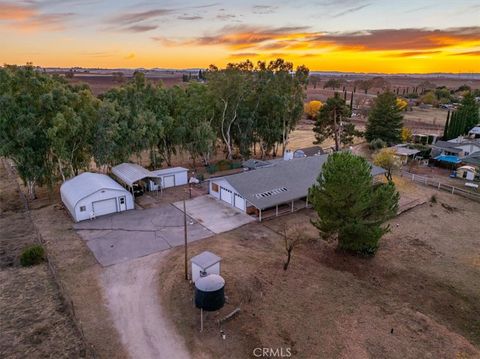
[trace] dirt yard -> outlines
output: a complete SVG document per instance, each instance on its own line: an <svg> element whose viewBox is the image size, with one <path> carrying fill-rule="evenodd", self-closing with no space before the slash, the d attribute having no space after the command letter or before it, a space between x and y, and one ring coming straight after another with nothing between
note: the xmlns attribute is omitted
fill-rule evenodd
<svg viewBox="0 0 480 359"><path fill-rule="evenodd" d="M45 357L53 358L86 357L85 347L78 332L64 306L56 284L48 268L46 263L26 268L20 266L19 257L24 248L35 243L36 232L21 200L14 181L9 177L2 160L0 164L0 297L0 358L36 358Z"/></svg>
<svg viewBox="0 0 480 359"><path fill-rule="evenodd" d="M429 202L403 213L391 221L391 232L383 238L377 255L370 259L351 256L337 251L334 244L318 240L318 233L308 221L315 216L311 210L305 210L260 224L256 223L195 243L189 247L189 257L193 256L204 250L209 250L222 257L222 274L226 281L227 304L221 311L207 314L204 333L199 333L200 317L192 302L193 292L192 286L182 279L183 267L183 248L174 249L162 267L158 283L168 311L194 357L237 358L253 357L253 348L289 348L296 358L480 358L480 249L479 224L480 204L454 196L424 189L424 196L435 194L436 202ZM308 243L294 250L292 262L286 273L282 268L285 257L283 240L279 232L295 224L302 226ZM238 316L221 325L216 322L238 307L242 310ZM401 182L402 191L409 190L407 182ZM227 339L222 340L222 330Z"/></svg>

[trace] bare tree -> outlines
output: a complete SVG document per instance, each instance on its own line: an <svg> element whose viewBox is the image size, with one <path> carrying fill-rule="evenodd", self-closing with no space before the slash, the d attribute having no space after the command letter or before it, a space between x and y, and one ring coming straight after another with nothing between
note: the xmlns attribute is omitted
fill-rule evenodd
<svg viewBox="0 0 480 359"><path fill-rule="evenodd" d="M297 247L306 241L306 238L302 232L301 228L298 226L293 226L287 229L287 227L285 224L283 233L284 237L285 249L287 257L283 267L285 271L287 270L291 260L292 254L293 249Z"/></svg>

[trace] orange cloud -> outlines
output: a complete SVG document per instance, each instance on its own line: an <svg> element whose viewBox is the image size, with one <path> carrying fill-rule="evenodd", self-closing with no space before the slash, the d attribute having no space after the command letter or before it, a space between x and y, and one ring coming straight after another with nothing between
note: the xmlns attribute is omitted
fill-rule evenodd
<svg viewBox="0 0 480 359"><path fill-rule="evenodd" d="M20 31L33 31L38 30L57 31L65 29L65 21L73 16L73 13L42 13L35 7L35 3L30 3L30 5L21 5L11 2L0 2L0 21L4 22L3 26Z"/></svg>
<svg viewBox="0 0 480 359"><path fill-rule="evenodd" d="M212 45L223 45L232 50L247 49L254 49L258 51L281 50L329 49L344 50L384 51L404 51L403 57L416 56L412 51L434 51L439 49L469 44L468 46L480 45L480 27L451 28L442 30L422 29L386 29L372 30L344 33L308 32L308 27L284 27L272 28L245 26L230 26L222 29L216 34L197 37L183 42L184 46L192 44L205 46Z"/></svg>
<svg viewBox="0 0 480 359"><path fill-rule="evenodd" d="M36 11L34 9L14 3L6 2L0 2L0 20L14 20L18 21L20 20L24 20L36 15Z"/></svg>

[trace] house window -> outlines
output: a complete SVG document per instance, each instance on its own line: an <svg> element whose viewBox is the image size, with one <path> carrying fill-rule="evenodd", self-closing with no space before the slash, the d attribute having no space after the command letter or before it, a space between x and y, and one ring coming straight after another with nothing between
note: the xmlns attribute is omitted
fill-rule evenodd
<svg viewBox="0 0 480 359"><path fill-rule="evenodd" d="M212 191L215 192L219 192L219 188L218 184L214 183L212 183Z"/></svg>
<svg viewBox="0 0 480 359"><path fill-rule="evenodd" d="M120 198L120 203L121 205L125 204L125 198L123 197Z"/></svg>
<svg viewBox="0 0 480 359"><path fill-rule="evenodd" d="M464 156L468 156L469 154L470 153L465 151L464 154Z"/></svg>
<svg viewBox="0 0 480 359"><path fill-rule="evenodd" d="M85 212L86 210L86 206L80 206L80 212Z"/></svg>

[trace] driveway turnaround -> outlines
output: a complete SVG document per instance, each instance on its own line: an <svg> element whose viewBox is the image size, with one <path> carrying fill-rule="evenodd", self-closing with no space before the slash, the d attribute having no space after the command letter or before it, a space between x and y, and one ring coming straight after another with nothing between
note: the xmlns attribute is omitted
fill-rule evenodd
<svg viewBox="0 0 480 359"><path fill-rule="evenodd" d="M222 201L216 199L210 196L205 195L186 201L186 209L188 216L193 218L211 231L216 234L232 230L255 220L254 218ZM173 204L179 209L183 210L183 202L177 202Z"/></svg>
<svg viewBox="0 0 480 359"><path fill-rule="evenodd" d="M84 221L73 225L83 239L87 241L87 245L91 250L99 263L103 266L107 266L165 250L177 246L184 244L184 213L172 205L168 204L159 207L142 210L133 210L100 217L91 221ZM188 243L212 236L212 232L190 217L187 217L187 223Z"/></svg>

